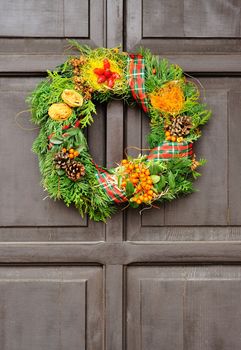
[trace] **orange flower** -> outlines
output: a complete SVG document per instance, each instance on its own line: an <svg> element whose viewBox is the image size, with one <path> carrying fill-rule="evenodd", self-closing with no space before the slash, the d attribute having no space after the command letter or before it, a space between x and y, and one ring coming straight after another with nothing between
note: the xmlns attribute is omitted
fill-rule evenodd
<svg viewBox="0 0 241 350"><path fill-rule="evenodd" d="M160 111L172 114L176 114L180 112L183 107L184 103L184 96L183 91L178 83L173 81L166 84L161 88L157 91L150 94L150 98L152 106Z"/></svg>

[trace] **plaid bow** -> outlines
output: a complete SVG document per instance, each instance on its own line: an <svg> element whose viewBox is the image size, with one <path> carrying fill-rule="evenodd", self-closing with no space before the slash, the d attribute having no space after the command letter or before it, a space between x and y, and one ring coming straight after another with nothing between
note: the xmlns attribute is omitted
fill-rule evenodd
<svg viewBox="0 0 241 350"><path fill-rule="evenodd" d="M142 108L146 113L148 110L148 99L146 94L145 85L145 59L143 59L141 55L131 55L131 58L129 55L128 60L128 72L127 77L133 98L139 103L140 103Z"/></svg>
<svg viewBox="0 0 241 350"><path fill-rule="evenodd" d="M179 143L177 142L171 142L165 141L159 145L151 150L147 158L149 160L167 160L175 158L190 157L193 155L193 147L192 143L184 142Z"/></svg>
<svg viewBox="0 0 241 350"><path fill-rule="evenodd" d="M112 175L107 171L100 167L99 167L95 164L96 170L97 168L97 173L96 175L99 182L99 183L110 199L116 203L120 204L121 203L128 201L128 200L123 191L119 189Z"/></svg>

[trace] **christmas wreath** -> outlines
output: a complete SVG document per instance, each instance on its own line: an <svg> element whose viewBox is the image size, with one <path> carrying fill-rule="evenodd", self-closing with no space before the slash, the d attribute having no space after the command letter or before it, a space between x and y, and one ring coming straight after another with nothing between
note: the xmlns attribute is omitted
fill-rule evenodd
<svg viewBox="0 0 241 350"><path fill-rule="evenodd" d="M157 206L164 201L169 201L180 196L193 192L193 180L200 175L195 169L206 161L202 159L197 161L193 149L193 144L201 135L200 127L208 121L210 114L205 105L198 102L199 94L196 84L187 80L181 68L151 54L149 50L141 48L137 54L129 54L117 48L102 48L92 49L72 41L72 45L79 50L78 56L70 57L53 71L48 71L48 77L36 87L28 99L31 106L32 121L40 127L40 131L33 145L33 150L38 156L43 185L52 199L63 199L67 206L74 204L82 216L87 213L94 221L106 221L121 203L136 208L142 205ZM127 157L119 162L115 168L107 169L96 164L90 154L83 130L93 123L96 110L95 102L104 103L114 97L122 99L129 104L138 104L150 119L150 132L147 138L150 148L149 154L145 155L140 154L137 158Z"/></svg>

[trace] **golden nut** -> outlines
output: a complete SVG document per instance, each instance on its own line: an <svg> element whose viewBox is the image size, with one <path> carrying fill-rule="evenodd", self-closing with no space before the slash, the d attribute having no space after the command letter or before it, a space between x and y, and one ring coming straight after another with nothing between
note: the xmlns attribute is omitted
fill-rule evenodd
<svg viewBox="0 0 241 350"><path fill-rule="evenodd" d="M73 107L81 107L83 103L83 99L82 95L77 92L73 90L65 89L62 94L61 96L63 100L68 106Z"/></svg>
<svg viewBox="0 0 241 350"><path fill-rule="evenodd" d="M71 116L72 112L72 110L67 104L63 103L55 103L51 105L48 111L50 118L56 121L62 121L66 120Z"/></svg>

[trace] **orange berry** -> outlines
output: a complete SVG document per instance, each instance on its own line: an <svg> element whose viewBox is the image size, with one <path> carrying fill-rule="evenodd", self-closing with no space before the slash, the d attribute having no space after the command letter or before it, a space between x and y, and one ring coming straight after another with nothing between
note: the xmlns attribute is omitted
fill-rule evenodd
<svg viewBox="0 0 241 350"><path fill-rule="evenodd" d="M153 195L153 190L149 190L148 193L149 195Z"/></svg>
<svg viewBox="0 0 241 350"><path fill-rule="evenodd" d="M150 179L148 179L147 182L147 184L151 185L152 184L152 180Z"/></svg>
<svg viewBox="0 0 241 350"><path fill-rule="evenodd" d="M149 169L145 171L145 173L147 176L151 174L150 173Z"/></svg>
<svg viewBox="0 0 241 350"><path fill-rule="evenodd" d="M76 158L79 154L79 152L77 151L76 152L75 150L74 155Z"/></svg>
<svg viewBox="0 0 241 350"><path fill-rule="evenodd" d="M167 141L171 141L172 140L172 136L167 136L166 139Z"/></svg>
<svg viewBox="0 0 241 350"><path fill-rule="evenodd" d="M170 131L166 131L165 134L166 136L170 136L170 134L171 136Z"/></svg>
<svg viewBox="0 0 241 350"><path fill-rule="evenodd" d="M133 170L134 169L134 165L132 164L130 164L129 167L130 170Z"/></svg>
<svg viewBox="0 0 241 350"><path fill-rule="evenodd" d="M121 163L123 164L127 164L127 159L123 159Z"/></svg>
<svg viewBox="0 0 241 350"><path fill-rule="evenodd" d="M125 187L126 186L126 182L124 180L121 185L121 186Z"/></svg>
<svg viewBox="0 0 241 350"><path fill-rule="evenodd" d="M73 159L74 158L74 154L72 153L70 153L69 156L70 159Z"/></svg>
<svg viewBox="0 0 241 350"><path fill-rule="evenodd" d="M66 148L62 148L62 152L65 153L66 153L67 149L66 151Z"/></svg>
<svg viewBox="0 0 241 350"><path fill-rule="evenodd" d="M69 151L70 154L73 154L74 153L74 149L72 147Z"/></svg>
<svg viewBox="0 0 241 350"><path fill-rule="evenodd" d="M137 204L141 204L143 202L139 199L137 199L136 202Z"/></svg>
<svg viewBox="0 0 241 350"><path fill-rule="evenodd" d="M176 142L176 136L172 136L171 139L172 142Z"/></svg>
<svg viewBox="0 0 241 350"><path fill-rule="evenodd" d="M152 200L152 196L148 196L148 200Z"/></svg>
<svg viewBox="0 0 241 350"><path fill-rule="evenodd" d="M133 179L132 182L134 184L136 184L140 181L137 179Z"/></svg>
<svg viewBox="0 0 241 350"><path fill-rule="evenodd" d="M141 195L139 197L142 202L144 198L144 197L145 196Z"/></svg>

